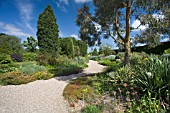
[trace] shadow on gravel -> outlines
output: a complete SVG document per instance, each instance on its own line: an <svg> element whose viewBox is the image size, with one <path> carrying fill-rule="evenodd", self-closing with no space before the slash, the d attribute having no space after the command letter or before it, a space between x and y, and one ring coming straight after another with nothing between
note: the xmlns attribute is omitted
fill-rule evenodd
<svg viewBox="0 0 170 113"><path fill-rule="evenodd" d="M68 83L73 80L80 77L88 75L91 75L95 73L87 73L81 72L83 73L76 74L72 74L68 76L62 76L56 77L54 78L60 81L64 81Z"/></svg>

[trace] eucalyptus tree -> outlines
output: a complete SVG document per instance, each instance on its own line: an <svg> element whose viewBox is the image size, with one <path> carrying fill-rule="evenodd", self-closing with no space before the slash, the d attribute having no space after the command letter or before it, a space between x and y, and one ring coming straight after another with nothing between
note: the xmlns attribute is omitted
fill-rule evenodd
<svg viewBox="0 0 170 113"><path fill-rule="evenodd" d="M145 15L142 17L141 18L141 22L143 22L146 26L147 24L147 27L145 31L144 31L139 35L137 35L134 42L136 43L140 42L141 43L146 43L149 47L153 47L159 45L160 43L160 39L169 38L170 38L170 9L168 9L163 12L161 10L158 14L150 15Z"/></svg>
<svg viewBox="0 0 170 113"><path fill-rule="evenodd" d="M94 8L95 6L94 14L90 14L90 7L86 5L79 9L78 12L76 22L79 27L80 25L80 37L82 40L86 40L90 46L94 45L97 40L100 45L102 37L106 38L110 37L114 39L115 42L123 46L125 50L125 55L124 62L125 64L129 64L129 59L131 50L130 47L130 39L131 33L134 29L138 29L141 25L145 25L147 24L142 21L141 20L141 24L135 28L132 28L132 20L136 19L140 20L144 19L143 16L156 14L160 12L165 12L168 8L170 4L169 0L93 0Z"/></svg>

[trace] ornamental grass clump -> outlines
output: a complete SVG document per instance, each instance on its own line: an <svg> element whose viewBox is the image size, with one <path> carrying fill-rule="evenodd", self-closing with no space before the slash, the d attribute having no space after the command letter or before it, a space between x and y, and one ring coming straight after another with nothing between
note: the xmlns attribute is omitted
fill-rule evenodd
<svg viewBox="0 0 170 113"><path fill-rule="evenodd" d="M137 86L142 88L143 92L148 93L146 92L150 92L152 96L156 96L155 95L161 98L164 98L166 95L166 90L169 90L170 88L170 63L169 59L160 57L158 56L153 56L153 55L146 60L140 65L136 66L134 70L136 76L135 79L135 83Z"/></svg>

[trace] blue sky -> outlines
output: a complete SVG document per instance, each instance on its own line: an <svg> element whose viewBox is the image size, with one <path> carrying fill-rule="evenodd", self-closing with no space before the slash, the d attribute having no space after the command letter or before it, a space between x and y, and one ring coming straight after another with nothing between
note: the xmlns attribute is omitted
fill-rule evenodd
<svg viewBox="0 0 170 113"><path fill-rule="evenodd" d="M0 0L0 33L5 33L7 34L16 36L21 39L21 42L27 38L27 37L32 36L36 37L37 28L36 27L39 14L44 11L45 7L49 4L51 5L53 9L57 19L57 25L58 23L60 34L59 32L60 37L65 37L72 36L78 38L78 34L79 28L76 24L75 21L77 13L77 9L81 7L83 3L88 3L91 7L93 10L92 0ZM117 46L116 45L113 40L114 39L107 39L102 40L103 44L107 43L115 48ZM139 20L135 20L131 22L132 27L136 27L140 24ZM143 30L147 27L145 26L141 26L140 29ZM139 33L139 29L133 32ZM90 51L90 50L91 49L87 50Z"/></svg>
<svg viewBox="0 0 170 113"><path fill-rule="evenodd" d="M64 37L71 36L78 38L78 34L79 28L76 24L75 21L77 13L77 9L81 7L84 3L88 3L91 7L93 10L92 0L0 0L0 33L5 33L7 34L16 36L21 39L21 42L27 39L27 37L32 36L36 38L37 27L36 29L38 17L41 12L43 12L44 8L49 4L51 5L53 9L57 19L57 25L58 23L60 34L59 32L60 37ZM107 43L113 46L114 47L116 47L116 44L114 44L112 39L108 39L106 40L102 40L103 43ZM90 50L91 49L87 50L90 51Z"/></svg>
<svg viewBox="0 0 170 113"><path fill-rule="evenodd" d="M91 0L0 0L0 32L3 32L8 34L17 36L18 37L22 39L20 40L25 40L28 36L32 35L32 36L36 37L36 33L37 29L36 27L37 25L37 21L39 14L43 11L45 7L49 4L51 5L55 13L57 19L57 23L59 27L60 35L61 37L72 36L77 36L79 28L75 25L76 13L77 9L81 7L82 3L88 2Z"/></svg>

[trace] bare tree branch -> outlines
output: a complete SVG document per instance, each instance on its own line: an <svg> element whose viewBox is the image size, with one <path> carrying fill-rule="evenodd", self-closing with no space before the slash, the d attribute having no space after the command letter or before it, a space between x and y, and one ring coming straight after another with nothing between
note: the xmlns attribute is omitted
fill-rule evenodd
<svg viewBox="0 0 170 113"><path fill-rule="evenodd" d="M109 36L111 36L115 41L116 42L124 46L124 43L121 41L120 41L117 39L112 35L111 34L110 29L109 32Z"/></svg>

